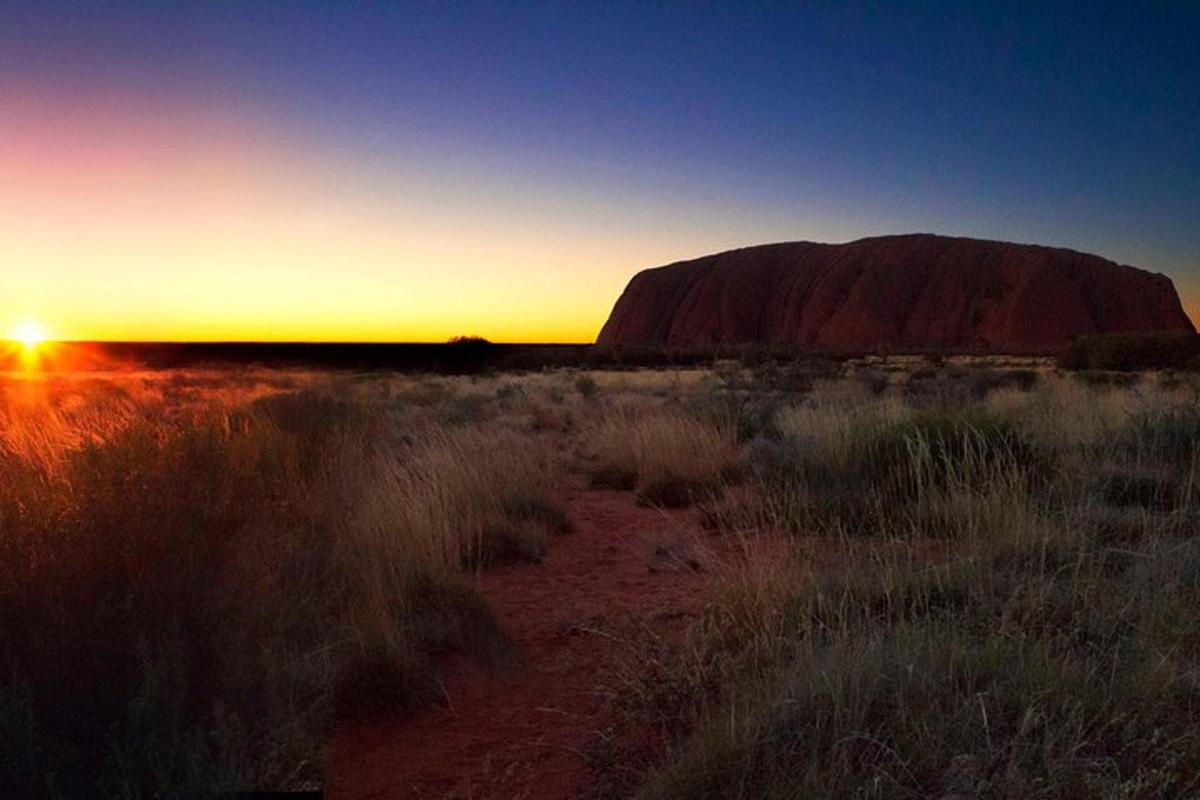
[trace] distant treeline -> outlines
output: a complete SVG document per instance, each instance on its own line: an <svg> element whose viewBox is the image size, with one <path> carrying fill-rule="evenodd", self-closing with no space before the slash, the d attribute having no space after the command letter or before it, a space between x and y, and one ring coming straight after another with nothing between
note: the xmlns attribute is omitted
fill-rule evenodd
<svg viewBox="0 0 1200 800"><path fill-rule="evenodd" d="M719 360L736 360L748 366L799 361L841 361L873 355L924 355L934 358L956 355L997 355L988 351L890 350L830 351L787 345L730 344L685 348L582 344L497 344L478 337L460 337L445 343L213 343L73 342L50 346L39 363L43 371L252 367L337 369L355 371L381 370L419 373L466 374L567 368L600 369L673 368L710 365ZM1200 336L1175 332L1098 335L1077 338L1059 357L1058 364L1064 369L1132 371L1150 369L1184 369L1200 367ZM21 368L20 356L15 352L0 355L0 370Z"/></svg>
<svg viewBox="0 0 1200 800"><path fill-rule="evenodd" d="M687 367L711 364L721 360L736 360L750 366L774 362L782 364L799 360L832 362L878 354L874 351L821 351L789 345L733 344L681 348L654 346L641 347L585 344L497 344L478 337L460 337L445 343L227 343L74 342L59 345L42 360L44 370L164 369L226 367L320 368L359 371L379 370L449 374L463 374L567 368L618 369Z"/></svg>
<svg viewBox="0 0 1200 800"><path fill-rule="evenodd" d="M1059 367L1072 370L1138 371L1152 369L1193 369L1200 366L1200 335L1171 331L1110 334L1079 337L1073 341L1059 359Z"/></svg>

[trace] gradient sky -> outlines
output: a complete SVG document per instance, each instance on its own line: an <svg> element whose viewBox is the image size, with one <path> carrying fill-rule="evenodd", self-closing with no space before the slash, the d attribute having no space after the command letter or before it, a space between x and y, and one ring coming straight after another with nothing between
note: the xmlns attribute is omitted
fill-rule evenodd
<svg viewBox="0 0 1200 800"><path fill-rule="evenodd" d="M796 239L843 241L868 235L922 231L1068 246L1172 275L1195 318L1200 296L1200 4L1134 4L1114 12L1098 4L805 3L740 7L695 3L279 3L0 2L0 335L31 316L59 337L111 339L437 340L474 333L500 341L592 340L628 278L640 268L747 244Z"/></svg>

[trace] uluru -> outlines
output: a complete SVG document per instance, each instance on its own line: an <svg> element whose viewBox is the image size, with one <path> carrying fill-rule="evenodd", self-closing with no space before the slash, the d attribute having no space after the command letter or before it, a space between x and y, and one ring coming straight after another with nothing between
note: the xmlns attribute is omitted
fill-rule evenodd
<svg viewBox="0 0 1200 800"><path fill-rule="evenodd" d="M927 234L909 234L866 238L842 244L795 242L751 246L644 270L632 277L596 340L603 345L690 347L740 343L789 345L831 350L866 349L933 349L1025 353L1059 352L1076 336L1126 332L1169 331L1195 333L1170 277L1068 249Z"/></svg>

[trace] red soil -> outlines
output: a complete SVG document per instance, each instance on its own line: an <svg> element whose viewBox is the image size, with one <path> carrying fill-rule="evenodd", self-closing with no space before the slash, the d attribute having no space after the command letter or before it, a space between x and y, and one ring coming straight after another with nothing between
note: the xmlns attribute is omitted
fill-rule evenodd
<svg viewBox="0 0 1200 800"><path fill-rule="evenodd" d="M694 531L686 512L667 512L636 507L629 493L577 490L569 500L575 531L552 540L542 563L505 566L483 572L478 581L517 651L517 665L494 673L461 658L445 665L445 704L406 716L345 727L336 734L326 756L326 794L332 798L563 798L580 796L588 782L588 749L597 743L611 720L608 699L612 694L612 668L638 654L636 641L646 641L645 631L668 636L679 631L700 609L706 576L686 564Z"/></svg>

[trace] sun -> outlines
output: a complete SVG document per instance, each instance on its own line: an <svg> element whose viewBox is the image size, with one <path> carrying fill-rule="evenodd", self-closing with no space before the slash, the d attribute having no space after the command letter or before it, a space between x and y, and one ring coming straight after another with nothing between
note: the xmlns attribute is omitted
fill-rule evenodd
<svg viewBox="0 0 1200 800"><path fill-rule="evenodd" d="M14 327L11 339L20 343L28 350L36 350L46 339L46 332L43 326L35 320L24 320Z"/></svg>

